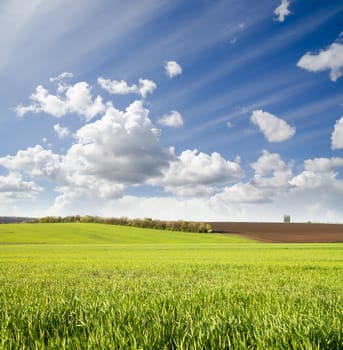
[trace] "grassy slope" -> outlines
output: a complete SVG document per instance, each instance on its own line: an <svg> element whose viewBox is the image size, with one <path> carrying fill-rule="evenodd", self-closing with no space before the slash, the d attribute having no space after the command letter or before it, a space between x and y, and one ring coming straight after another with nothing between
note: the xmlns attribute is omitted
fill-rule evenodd
<svg viewBox="0 0 343 350"><path fill-rule="evenodd" d="M241 243L248 242L251 240L238 236L225 236L218 234L201 234L177 232L121 226L107 225L102 224L68 223L58 223L54 224L14 224L0 225L0 244L113 244L172 243Z"/></svg>

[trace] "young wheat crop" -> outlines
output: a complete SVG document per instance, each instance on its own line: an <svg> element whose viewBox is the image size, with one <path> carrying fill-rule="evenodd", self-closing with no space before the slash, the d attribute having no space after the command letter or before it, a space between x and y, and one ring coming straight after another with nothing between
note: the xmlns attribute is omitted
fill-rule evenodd
<svg viewBox="0 0 343 350"><path fill-rule="evenodd" d="M71 224L64 226L63 235L72 234L75 227L98 236L112 237L112 243L103 243L100 238L98 244L85 244L80 237L77 244L71 237L72 244L50 243L47 231L44 244L0 244L0 348L5 349L290 349L343 349L343 292L343 244L313 245L272 245L231 241L230 238L192 234L190 242L181 235L178 242L174 232L155 243L150 240L156 239L143 229L138 237L127 231L127 242L114 243L121 229L112 226L107 236L103 231L97 232L97 228L105 225ZM18 243L22 236L22 232L17 234ZM12 239L16 235L14 228ZM32 241L35 235L31 232Z"/></svg>

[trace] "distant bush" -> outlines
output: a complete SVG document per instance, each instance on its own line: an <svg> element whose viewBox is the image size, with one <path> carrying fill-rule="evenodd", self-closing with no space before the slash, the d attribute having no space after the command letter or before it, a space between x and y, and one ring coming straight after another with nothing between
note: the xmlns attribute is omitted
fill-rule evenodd
<svg viewBox="0 0 343 350"><path fill-rule="evenodd" d="M194 222L181 220L177 221L170 221L154 220L150 218L139 219L141 218L130 219L126 217L122 217L118 218L112 217L103 218L103 217L87 215L83 216L76 215L74 216L59 217L49 216L40 218L33 221L33 223L72 223L76 222L87 223L94 223L114 225L130 226L144 228L150 228L155 229L187 232L202 233L212 233L213 231L211 225L207 223L199 222Z"/></svg>

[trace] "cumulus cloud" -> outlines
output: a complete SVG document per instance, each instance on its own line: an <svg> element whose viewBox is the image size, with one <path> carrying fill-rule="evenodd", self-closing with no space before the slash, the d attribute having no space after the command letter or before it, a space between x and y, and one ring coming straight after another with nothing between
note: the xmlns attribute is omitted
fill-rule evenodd
<svg viewBox="0 0 343 350"><path fill-rule="evenodd" d="M182 74L182 67L175 61L166 61L164 65L165 71L168 77L171 78L172 78L181 74Z"/></svg>
<svg viewBox="0 0 343 350"><path fill-rule="evenodd" d="M54 181L57 185L56 191L60 193L60 201L68 201L73 196L108 198L116 198L122 195L126 186L145 183L149 180L162 176L162 171L169 166L169 162L175 158L174 154L169 150L162 147L159 143L160 132L152 123L149 117L149 111L144 108L142 101L135 101L123 111L110 107L102 118L94 122L85 125L75 133L75 142L67 151L65 155L59 155L38 145L18 152L15 156L0 157L0 164L10 170L20 171L29 176Z"/></svg>
<svg viewBox="0 0 343 350"><path fill-rule="evenodd" d="M292 164L286 164L282 159L280 155L275 153L269 153L268 151L264 150L256 162L252 163L251 166L255 173L252 179L246 183L238 183L224 188L223 192L216 195L216 199L226 202L245 203L262 203L271 202L278 193L286 191L290 188L289 181L293 178L292 168Z"/></svg>
<svg viewBox="0 0 343 350"><path fill-rule="evenodd" d="M182 126L183 124L183 119L180 113L179 112L174 110L169 113L162 116L158 121L159 124L164 126L177 128Z"/></svg>
<svg viewBox="0 0 343 350"><path fill-rule="evenodd" d="M118 216L162 218L172 220L182 219L215 221L224 220L247 220L254 221L269 220L273 221L282 219L284 213L290 213L293 221L341 221L341 204L343 193L343 181L338 179L336 174L331 171L324 172L305 170L294 177L289 173L290 181L278 185L278 180L274 179L274 187L270 189L263 186L263 182L256 181L256 174L265 178L274 178L282 171L286 173L292 168L292 163L286 164L278 154L271 153L264 151L258 159L250 165L255 169L255 174L250 181L244 183L240 182L226 187L213 195L209 194L205 197L199 192L189 193L193 186L185 187L173 187L175 196L161 197L139 197L124 195L116 200L93 197L85 192L79 191L69 192L66 188L64 193L57 197L55 204L51 209L51 215L66 215L74 213L77 206L79 213L84 214L91 212L97 215L110 215L114 213ZM194 186L198 190L213 189L211 185L202 187ZM329 163L336 166L340 161L327 159ZM318 162L315 158L304 163L310 168L310 161ZM315 169L324 167L316 165Z"/></svg>
<svg viewBox="0 0 343 350"><path fill-rule="evenodd" d="M97 96L93 101L91 94L91 87L87 83L83 82L79 82L72 86L67 89L66 93L67 101L69 106L70 112L73 112L85 117L87 121L91 120L95 116L105 111L106 107L103 103L101 96Z"/></svg>
<svg viewBox="0 0 343 350"><path fill-rule="evenodd" d="M300 173L292 178L289 182L291 186L288 192L283 198L284 201L294 213L302 217L306 217L311 220L338 220L341 216L340 210L343 193L343 181L338 178L335 169L343 166L343 158L334 157L332 158L319 158L309 159L304 161L304 170ZM297 213L297 209L302 212Z"/></svg>
<svg viewBox="0 0 343 350"><path fill-rule="evenodd" d="M293 177L290 182L292 186L288 195L288 201L292 200L295 207L302 205L303 209L312 220L316 220L324 218L328 220L336 220L341 217L340 211L343 194L343 182L338 176L337 168L343 167L343 158L335 157L331 158L319 158L309 159L304 161L304 170L299 174Z"/></svg>
<svg viewBox="0 0 343 350"><path fill-rule="evenodd" d="M316 72L328 70L330 71L330 79L334 82L343 75L343 44L339 43L333 43L327 49L323 50L318 53L313 53L309 52L302 56L298 62L297 61L297 66L311 72Z"/></svg>
<svg viewBox="0 0 343 350"><path fill-rule="evenodd" d="M157 86L156 83L151 80L145 79L139 79L139 86L138 91L140 95L144 98L150 93L151 94L155 90Z"/></svg>
<svg viewBox="0 0 343 350"><path fill-rule="evenodd" d="M290 4L290 1L288 0L281 0L281 4L274 10L274 14L279 18L276 19L280 22L284 22L286 16L287 16L291 13L289 9L288 8Z"/></svg>
<svg viewBox="0 0 343 350"><path fill-rule="evenodd" d="M55 117L61 117L67 114L76 114L84 117L88 121L106 110L106 107L103 102L101 97L99 96L93 99L91 92L91 87L85 82L79 82L74 85L70 86L61 85L60 84L56 95L50 94L48 90L41 85L38 85L35 92L30 97L32 104L24 106L20 105L16 107L16 112L18 116L23 117L27 112L35 113L39 113L43 112L51 115Z"/></svg>
<svg viewBox="0 0 343 350"><path fill-rule="evenodd" d="M162 179L158 180L157 183L164 186L166 191L177 195L186 197L191 196L206 196L214 194L215 190L213 186L220 184L224 184L236 181L244 175L239 163L225 160L219 153L215 152L210 155L194 150L187 150L182 152L180 156L170 163L170 165L164 172Z"/></svg>
<svg viewBox="0 0 343 350"><path fill-rule="evenodd" d="M88 200L95 197L102 199L120 198L128 185L143 184L153 178L161 176L163 169L167 167L174 156L170 151L161 147L159 143L159 130L154 126L149 118L149 111L144 108L141 101L135 101L122 112L114 108L109 108L105 115L97 121L86 125L77 131L75 135L76 141L63 157L61 166L64 178L65 185L57 188L60 193L55 203L55 207L62 208L77 199Z"/></svg>
<svg viewBox="0 0 343 350"><path fill-rule="evenodd" d="M75 135L77 141L68 151L66 155L66 160L72 168L76 163L78 168L105 179L126 184L141 183L149 178L160 175L163 168L168 166L168 162L172 157L171 153L160 146L159 141L159 131L152 123L149 117L149 111L144 108L141 101L135 101L123 112L113 108L109 108L105 115L98 121L86 125L77 131Z"/></svg>
<svg viewBox="0 0 343 350"><path fill-rule="evenodd" d="M299 174L293 177L289 182L292 186L288 196L291 198L295 197L304 202L304 208L316 206L317 212L320 207L323 211L328 210L334 212L335 208L334 205L338 205L340 208L340 202L343 195L343 181L337 178L337 173L334 169L343 167L343 158L334 157L332 158L319 158L309 159L304 161L304 170Z"/></svg>
<svg viewBox="0 0 343 350"><path fill-rule="evenodd" d="M325 172L329 172L336 168L343 167L343 158L335 157L331 158L319 158L309 159L304 161L304 166L305 170L313 172L317 172L321 173Z"/></svg>
<svg viewBox="0 0 343 350"><path fill-rule="evenodd" d="M105 79L103 77L99 77L98 79L98 83L103 89L112 94L123 94L121 95L132 93L137 93L138 89L137 85L135 85L129 86L127 82L123 80L119 81L115 80Z"/></svg>
<svg viewBox="0 0 343 350"><path fill-rule="evenodd" d="M282 159L280 155L276 153L271 153L266 150L262 150L262 155L258 158L256 162L252 163L251 166L255 171L256 174L262 176L266 176L274 172L283 171L288 167Z"/></svg>
<svg viewBox="0 0 343 350"><path fill-rule="evenodd" d="M323 176L323 174L318 173L311 171L306 170L301 173L293 178L290 182L291 185L295 186L295 187L303 190L306 189L312 189L317 188L321 186L326 182L329 180L332 181L335 179L335 175L331 173L328 173Z"/></svg>
<svg viewBox="0 0 343 350"><path fill-rule="evenodd" d="M289 186L289 182L293 175L292 170L293 163L287 164L284 162L279 154L275 153L271 153L265 150L263 150L261 155L256 162L252 163L251 166L255 171L254 177L252 181L253 184L260 188L265 188L269 190L277 190L286 188Z"/></svg>
<svg viewBox="0 0 343 350"><path fill-rule="evenodd" d="M57 134L60 139L61 137L61 139L66 137L69 136L70 133L68 128L67 127L63 127L58 124L55 124L54 127L54 129Z"/></svg>
<svg viewBox="0 0 343 350"><path fill-rule="evenodd" d="M343 117L341 117L336 123L334 129L334 130L331 136L331 146L333 150L338 149L343 149Z"/></svg>
<svg viewBox="0 0 343 350"><path fill-rule="evenodd" d="M98 77L98 84L106 91L112 94L126 95L131 93L138 94L142 96L142 98L146 98L147 95L153 93L157 86L155 82L151 80L145 79L139 79L138 85L134 84L129 86L126 81L122 80L121 81L106 79L102 77Z"/></svg>
<svg viewBox="0 0 343 350"><path fill-rule="evenodd" d="M51 150L45 150L41 145L37 145L34 147L30 147L26 150L22 150L18 151L16 155L12 156L8 156L0 158L0 164L10 170L21 171L32 177L42 178L47 179L57 179L60 171L61 160L61 156L53 153Z"/></svg>
<svg viewBox="0 0 343 350"><path fill-rule="evenodd" d="M326 202L331 197L335 198L338 194L343 196L343 181L337 179L337 173L335 169L343 166L343 158L334 157L332 158L319 158L309 159L304 161L304 170L299 174L293 177L290 183L294 188L295 191L307 193L310 190L321 195L324 196L326 191ZM318 194L318 198L316 201L320 200Z"/></svg>
<svg viewBox="0 0 343 350"><path fill-rule="evenodd" d="M253 110L250 120L253 124L258 126L260 130L264 135L266 139L270 142L282 142L287 140L291 138L295 134L296 130L294 127L292 127L283 120L267 112L260 110Z"/></svg>
<svg viewBox="0 0 343 350"><path fill-rule="evenodd" d="M11 172L6 176L0 176L0 197L2 200L27 199L35 199L39 193L44 189L35 184L34 182L30 181L24 181L22 175L16 172Z"/></svg>

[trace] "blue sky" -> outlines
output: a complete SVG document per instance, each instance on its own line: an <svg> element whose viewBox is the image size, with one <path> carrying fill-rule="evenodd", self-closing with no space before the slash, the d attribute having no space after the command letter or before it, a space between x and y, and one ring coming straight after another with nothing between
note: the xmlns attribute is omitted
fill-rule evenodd
<svg viewBox="0 0 343 350"><path fill-rule="evenodd" d="M49 215L89 214L107 216L147 217L164 219L280 221L285 213L294 221L343 222L343 5L341 1L264 0L142 0L138 1L94 0L36 0L24 4L19 0L3 0L0 5L0 76L1 82L0 115L0 215L40 216Z"/></svg>

